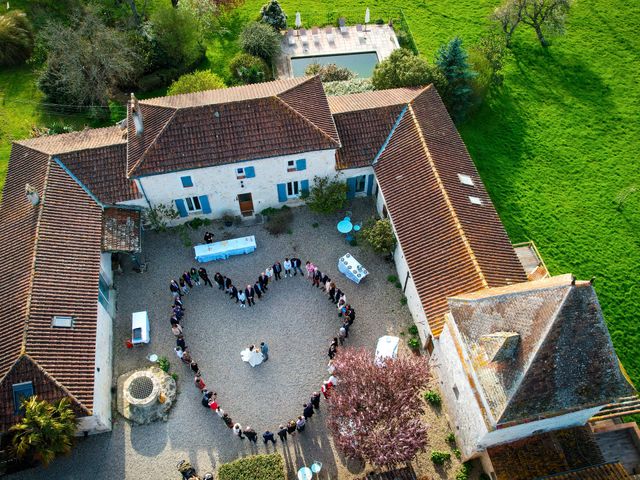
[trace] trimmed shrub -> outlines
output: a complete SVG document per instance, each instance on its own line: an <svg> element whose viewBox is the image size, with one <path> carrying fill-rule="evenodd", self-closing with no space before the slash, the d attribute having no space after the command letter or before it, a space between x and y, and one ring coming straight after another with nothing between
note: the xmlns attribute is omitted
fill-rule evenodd
<svg viewBox="0 0 640 480"><path fill-rule="evenodd" d="M323 87L327 96L335 96L366 92L374 90L371 79L367 78L355 78L350 80L342 81L324 82Z"/></svg>
<svg viewBox="0 0 640 480"><path fill-rule="evenodd" d="M251 22L243 30L240 37L240 42L243 50L248 54L260 57L269 63L280 54L281 50L280 38L280 34L268 25L257 22Z"/></svg>
<svg viewBox="0 0 640 480"><path fill-rule="evenodd" d="M306 199L306 203L312 211L319 213L327 214L334 213L343 208L346 202L346 197L347 187L345 183L340 181L336 175L333 179L328 176L321 177L315 176L310 190L309 195Z"/></svg>
<svg viewBox="0 0 640 480"><path fill-rule="evenodd" d="M287 26L287 16L277 0L270 0L268 4L263 5L260 12L261 21L266 24L277 30L284 30Z"/></svg>
<svg viewBox="0 0 640 480"><path fill-rule="evenodd" d="M379 220L372 220L368 221L361 231L361 236L370 246L375 252L382 254L388 254L394 251L396 240L390 221L387 219L381 219Z"/></svg>
<svg viewBox="0 0 640 480"><path fill-rule="evenodd" d="M183 75L171 84L167 92L167 95L173 95L198 92L202 91L218 89L226 87L222 79L217 75L209 71L197 71L192 73Z"/></svg>
<svg viewBox="0 0 640 480"><path fill-rule="evenodd" d="M418 327L414 324L413 324L408 327L408 333L414 336L418 335Z"/></svg>
<svg viewBox="0 0 640 480"><path fill-rule="evenodd" d="M450 453L446 452L438 451L432 451L430 457L432 462L436 465L443 465L448 461L449 461L451 457Z"/></svg>
<svg viewBox="0 0 640 480"><path fill-rule="evenodd" d="M218 480L285 480L284 463L280 454L275 453L266 455L255 455L247 457L222 465L218 471Z"/></svg>
<svg viewBox="0 0 640 480"><path fill-rule="evenodd" d="M357 75L346 67L341 67L335 64L319 65L321 64L315 62L308 65L305 70L305 75L319 75L322 82L345 81L352 79Z"/></svg>
<svg viewBox="0 0 640 480"><path fill-rule="evenodd" d="M435 407L439 407L440 406L442 401L439 393L433 390L428 390L424 395L424 399L430 404Z"/></svg>
<svg viewBox="0 0 640 480"><path fill-rule="evenodd" d="M11 10L0 16L0 65L5 66L15 65L23 62L29 58L33 50L34 44L34 37L32 27L25 13L19 10Z"/></svg>
<svg viewBox="0 0 640 480"><path fill-rule="evenodd" d="M248 84L259 83L271 79L270 70L267 64L262 58L245 53L238 53L231 59L229 66L230 75L236 83L243 84Z"/></svg>

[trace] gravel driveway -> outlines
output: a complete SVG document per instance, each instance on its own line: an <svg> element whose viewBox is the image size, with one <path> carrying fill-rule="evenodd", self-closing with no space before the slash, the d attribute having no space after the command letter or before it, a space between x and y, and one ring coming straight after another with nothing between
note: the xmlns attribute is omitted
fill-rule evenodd
<svg viewBox="0 0 640 480"><path fill-rule="evenodd" d="M171 298L168 288L169 280L197 263L193 259L193 249L185 246L174 230L163 234L147 233L144 238L143 247L149 267L147 273L137 274L126 268L124 274L116 275L118 309L114 334L114 377L149 363L145 358L151 353L168 356L179 379L179 396L168 421L144 426L131 426L116 414L113 432L79 440L71 456L56 460L46 471L47 478L66 479L118 479L125 478L170 479L180 478L175 466L180 459L189 459L201 473L245 455L274 450L259 443L255 446L236 438L218 417L200 405L200 396L187 367L179 363L172 350L175 345L169 322ZM186 310L184 328L187 344L200 366L209 389L217 391L220 405L235 421L252 426L259 434L301 414L303 404L327 377L328 345L340 326L336 309L320 291L299 276L271 283L268 294L252 308L240 308L219 290L203 286L196 288L184 298ZM215 233L215 240L255 234L258 248L254 253L204 264L211 276L217 271L230 276L237 285L253 283L260 272L277 260L293 256L312 261L331 277L346 294L357 313L348 341L349 345L366 347L373 352L378 337L404 329L411 321L410 312L400 304L401 292L387 281L387 275L395 274L394 265L364 248L349 246L334 227L342 215L330 217L318 216L303 208L295 209L292 233L273 237L260 225L225 228L215 225L206 228ZM304 433L290 440L286 449L278 442L276 449L283 454L290 474L305 464L318 460L323 463L323 478L345 477L347 471L358 472L360 467L345 462L334 450L321 413L313 417ZM148 310L151 323L151 344L131 350L124 348L125 340L130 337L131 312ZM337 271L337 259L347 252L352 253L371 273L361 285L353 284ZM253 368L240 360L240 351L250 344L265 341L270 347L269 361ZM364 220L374 213L373 202L362 198L351 206L354 221ZM38 469L16 475L11 478L40 478L44 471ZM189 232L194 243L201 243L204 229Z"/></svg>

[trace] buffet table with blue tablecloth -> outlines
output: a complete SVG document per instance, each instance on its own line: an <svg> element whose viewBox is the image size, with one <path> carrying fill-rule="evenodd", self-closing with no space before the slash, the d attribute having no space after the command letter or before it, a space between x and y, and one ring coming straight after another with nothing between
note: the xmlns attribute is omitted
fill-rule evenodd
<svg viewBox="0 0 640 480"><path fill-rule="evenodd" d="M202 244L194 247L195 253L195 259L199 262L207 262L217 260L227 259L231 256L252 253L256 248L255 236L248 236L207 244Z"/></svg>
<svg viewBox="0 0 640 480"><path fill-rule="evenodd" d="M338 263L338 267L339 271L345 275L349 279L356 283L360 283L368 274L368 272L349 252L339 259Z"/></svg>

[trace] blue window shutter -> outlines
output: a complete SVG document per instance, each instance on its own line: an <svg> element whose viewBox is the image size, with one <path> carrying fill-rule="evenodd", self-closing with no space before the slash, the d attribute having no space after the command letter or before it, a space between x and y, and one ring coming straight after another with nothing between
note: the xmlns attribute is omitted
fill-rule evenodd
<svg viewBox="0 0 640 480"><path fill-rule="evenodd" d="M208 198L208 195L201 195L203 196L199 196L202 212L204 214L209 214L212 212Z"/></svg>
<svg viewBox="0 0 640 480"><path fill-rule="evenodd" d="M307 180L302 180L301 183L301 192L304 194L308 194L309 192L309 181Z"/></svg>
<svg viewBox="0 0 640 480"><path fill-rule="evenodd" d="M249 166L251 167L245 167L244 170L246 179L247 178L251 178L255 177L255 170L253 166Z"/></svg>
<svg viewBox="0 0 640 480"><path fill-rule="evenodd" d="M282 183L281 184L277 184L278 198L280 202L287 202L286 184Z"/></svg>
<svg viewBox="0 0 640 480"><path fill-rule="evenodd" d="M371 174L368 176L367 195L372 195L374 180L374 176L375 175Z"/></svg>
<svg viewBox="0 0 640 480"><path fill-rule="evenodd" d="M188 216L187 210L183 199L176 199L175 201L177 209L179 213L180 217L184 217Z"/></svg>
<svg viewBox="0 0 640 480"><path fill-rule="evenodd" d="M356 183L357 177L351 177L346 179L347 187L347 199L351 199L355 197L356 189Z"/></svg>
<svg viewBox="0 0 640 480"><path fill-rule="evenodd" d="M184 177L180 177L182 184L182 185L184 188L193 187L193 182L191 176L182 176Z"/></svg>
<svg viewBox="0 0 640 480"><path fill-rule="evenodd" d="M297 171L301 171L306 170L306 159L298 159L300 160L296 160L296 169Z"/></svg>
<svg viewBox="0 0 640 480"><path fill-rule="evenodd" d="M34 395L34 391L32 381L24 382L23 383L15 384L12 387L13 392L14 408L14 415L20 415L24 414L24 410L21 405L23 400L29 398Z"/></svg>

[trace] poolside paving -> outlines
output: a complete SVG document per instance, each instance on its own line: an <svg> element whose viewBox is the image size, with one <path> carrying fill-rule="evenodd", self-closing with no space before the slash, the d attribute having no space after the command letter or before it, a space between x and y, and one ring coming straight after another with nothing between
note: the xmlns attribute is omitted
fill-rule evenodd
<svg viewBox="0 0 640 480"><path fill-rule="evenodd" d="M152 353L167 356L178 376L179 395L167 421L141 426L132 426L116 414L112 432L81 439L70 456L58 459L45 470L37 469L15 475L10 478L40 478L40 474L55 479L177 478L176 462L187 458L201 473L245 455L274 450L259 442L257 446L236 438L216 415L201 406L199 393L186 366L179 363L173 352L174 341L169 322L171 297L167 283L188 267L195 266L192 247L185 247L177 234L173 232L144 234L143 247L149 267L146 273L138 274L125 267L125 273L116 276L118 307L114 335L114 379L123 372L150 364L146 357ZM185 297L186 315L184 321L186 341L204 373L205 382L216 391L222 408L243 425L251 424L259 434L302 413L302 405L328 376L326 351L339 326L336 310L326 296L304 279L295 277L271 284L269 292L256 307L241 309L219 290L201 286ZM258 247L255 253L204 264L212 277L217 269L228 275L239 285L254 281L260 271L278 259L291 256L312 260L344 290L357 315L348 340L349 345L365 347L373 353L377 337L397 333L412 322L408 310L400 304L401 292L387 281L387 276L395 273L393 264L364 248L347 244L335 227L342 215L327 217L315 215L304 208L295 209L292 233L273 237L260 225L235 227L220 230L218 226L206 227L216 234L215 240L255 234ZM321 413L311 419L305 432L290 440L284 449L279 441L275 449L283 454L291 477L299 467L317 460L323 463L323 478L347 478L362 471L360 466L345 461L334 449L324 422L325 405ZM124 343L130 336L131 312L148 310L151 323L151 341L149 345L127 350ZM348 251L369 270L370 275L360 286L349 281L337 271L337 259ZM253 369L240 360L240 351L248 345L265 340L270 348L270 360ZM353 220L364 220L375 213L370 199L357 199L351 208ZM205 229L189 232L192 239L198 244Z"/></svg>

